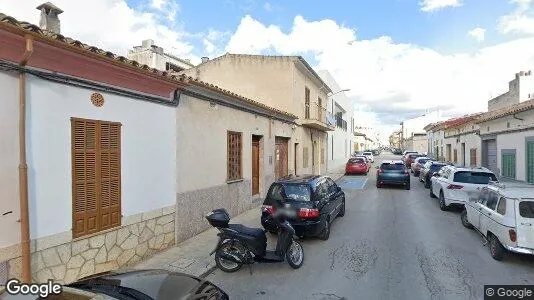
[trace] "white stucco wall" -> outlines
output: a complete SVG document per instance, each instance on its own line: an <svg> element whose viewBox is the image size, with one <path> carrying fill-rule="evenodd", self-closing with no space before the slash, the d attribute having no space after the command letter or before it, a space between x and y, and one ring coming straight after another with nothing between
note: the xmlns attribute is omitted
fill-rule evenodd
<svg viewBox="0 0 534 300"><path fill-rule="evenodd" d="M516 149L516 180L526 181L526 145L525 138L527 137L534 138L534 129L529 131L519 132L498 135L497 140L497 166L502 173L502 149Z"/></svg>
<svg viewBox="0 0 534 300"><path fill-rule="evenodd" d="M122 209L123 217L175 204L176 186L176 121L174 108L104 93L105 104L100 108L93 106L90 100L91 90L52 83L33 77L28 77L28 135L29 192L31 227L31 239L71 230L72 226L71 209L72 203L71 180L71 117L121 122Z"/></svg>
<svg viewBox="0 0 534 300"><path fill-rule="evenodd" d="M2 91L2 98L0 101L0 238L0 248L18 243L20 239L20 223L16 221L20 218L19 195L18 165L19 159L18 117L19 109L18 84L19 80L17 74L0 72L0 91Z"/></svg>

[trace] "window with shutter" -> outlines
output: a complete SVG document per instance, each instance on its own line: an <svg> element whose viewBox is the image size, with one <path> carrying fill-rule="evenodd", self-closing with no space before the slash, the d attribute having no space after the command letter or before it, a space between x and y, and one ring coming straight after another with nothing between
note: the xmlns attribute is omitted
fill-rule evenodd
<svg viewBox="0 0 534 300"><path fill-rule="evenodd" d="M121 225L121 144L120 123L72 118L71 120L72 158L73 236L75 238L91 234Z"/></svg>
<svg viewBox="0 0 534 300"><path fill-rule="evenodd" d="M514 153L503 153L501 158L501 162L502 176L505 177L515 179L516 175L516 158Z"/></svg>
<svg viewBox="0 0 534 300"><path fill-rule="evenodd" d="M474 149L470 149L470 163L472 166L476 166L477 164L477 152L476 154L477 149L475 147Z"/></svg>
<svg viewBox="0 0 534 300"><path fill-rule="evenodd" d="M239 132L230 132L229 130L227 140L228 146L227 177L228 181L242 179L242 162L241 164L242 156L242 134Z"/></svg>

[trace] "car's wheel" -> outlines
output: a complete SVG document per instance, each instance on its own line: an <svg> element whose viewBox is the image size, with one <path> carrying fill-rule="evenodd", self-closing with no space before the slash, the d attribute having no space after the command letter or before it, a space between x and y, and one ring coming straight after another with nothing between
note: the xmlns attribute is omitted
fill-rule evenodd
<svg viewBox="0 0 534 300"><path fill-rule="evenodd" d="M447 211L448 209L448 207L445 202L443 191L440 191L439 200L439 205L441 210L443 211Z"/></svg>
<svg viewBox="0 0 534 300"><path fill-rule="evenodd" d="M242 266L243 264L228 260L220 256L222 253L226 253L234 255L242 258L241 250L230 242L228 241L223 243L215 253L215 261L218 268L225 272L229 273L238 271Z"/></svg>
<svg viewBox="0 0 534 300"><path fill-rule="evenodd" d="M339 217L344 217L345 213L345 201L343 201L340 212L338 214Z"/></svg>
<svg viewBox="0 0 534 300"><path fill-rule="evenodd" d="M433 190L432 185L430 182L429 189L429 194L431 198L435 198L437 197L433 194Z"/></svg>
<svg viewBox="0 0 534 300"><path fill-rule="evenodd" d="M328 240L330 235L330 225L331 227L330 220L326 218L324 228L322 233L320 234L319 238L322 240Z"/></svg>
<svg viewBox="0 0 534 300"><path fill-rule="evenodd" d="M490 245L490 253L492 257L496 260L501 261L503 258L506 251L505 249L497 238L497 237L492 234L489 235Z"/></svg>
<svg viewBox="0 0 534 300"><path fill-rule="evenodd" d="M410 185L410 181L408 181L405 187L406 190L410 190L411 186Z"/></svg>
<svg viewBox="0 0 534 300"><path fill-rule="evenodd" d="M461 214L461 221L463 226L469 229L473 229L474 227L470 224L468 220L467 215L466 209L464 209Z"/></svg>
<svg viewBox="0 0 534 300"><path fill-rule="evenodd" d="M299 268L303 265L304 259L304 252L301 244L297 241L293 240L286 252L286 260L290 266L294 269L298 269Z"/></svg>
<svg viewBox="0 0 534 300"><path fill-rule="evenodd" d="M379 188L383 187L382 186L381 184L377 183L376 182L376 187Z"/></svg>
<svg viewBox="0 0 534 300"><path fill-rule="evenodd" d="M430 180L427 178L429 177L427 177L424 182L424 187L426 188L430 188Z"/></svg>

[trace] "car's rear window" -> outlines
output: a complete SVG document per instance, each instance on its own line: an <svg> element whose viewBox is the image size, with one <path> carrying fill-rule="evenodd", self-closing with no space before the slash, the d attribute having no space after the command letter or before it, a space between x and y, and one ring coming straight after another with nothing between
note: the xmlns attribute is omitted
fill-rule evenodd
<svg viewBox="0 0 534 300"><path fill-rule="evenodd" d="M287 198L297 201L310 201L311 197L310 192L310 190L308 186L303 184L288 184L284 185L285 194L286 194Z"/></svg>
<svg viewBox="0 0 534 300"><path fill-rule="evenodd" d="M362 158L352 158L354 159L350 159L349 162L352 163L365 163L365 160Z"/></svg>
<svg viewBox="0 0 534 300"><path fill-rule="evenodd" d="M363 155L372 155L372 153L370 152L364 152Z"/></svg>
<svg viewBox="0 0 534 300"><path fill-rule="evenodd" d="M391 171L395 170L400 171L404 170L404 165L399 163L400 164L388 164L386 163L381 165L381 169L385 171Z"/></svg>
<svg viewBox="0 0 534 300"><path fill-rule="evenodd" d="M454 181L460 183L483 184L488 184L490 180L493 181L497 181L497 179L495 175L491 173L483 172L482 172L459 171L454 174Z"/></svg>
<svg viewBox="0 0 534 300"><path fill-rule="evenodd" d="M526 218L534 218L534 201L521 201L519 204L519 212L521 217Z"/></svg>

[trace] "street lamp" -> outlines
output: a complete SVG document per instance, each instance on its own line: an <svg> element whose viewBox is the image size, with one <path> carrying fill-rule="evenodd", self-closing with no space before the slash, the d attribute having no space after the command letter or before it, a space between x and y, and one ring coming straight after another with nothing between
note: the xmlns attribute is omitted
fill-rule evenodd
<svg viewBox="0 0 534 300"><path fill-rule="evenodd" d="M335 93L329 92L333 94L329 95L329 97L330 97L339 93L344 92L350 91L352 89L343 89Z"/></svg>

